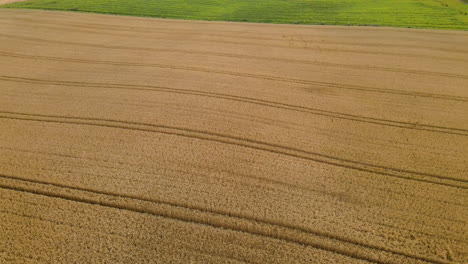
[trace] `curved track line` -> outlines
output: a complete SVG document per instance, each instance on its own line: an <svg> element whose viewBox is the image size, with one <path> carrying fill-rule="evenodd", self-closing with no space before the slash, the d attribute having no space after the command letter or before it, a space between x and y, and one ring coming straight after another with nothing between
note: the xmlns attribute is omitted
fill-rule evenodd
<svg viewBox="0 0 468 264"><path fill-rule="evenodd" d="M291 188L297 191L298 190L310 193L316 193L336 200L336 194L332 192L323 191L289 183L285 181L276 180L257 176L238 173L234 174L245 178L249 178L260 182L260 184L267 183L275 185L275 187L271 187L262 185L265 190L284 192L288 193L293 196L300 196L306 199L310 199L311 196L289 190L280 188L281 187ZM386 208L393 213L386 215L380 215L385 219L393 220L396 219L403 221L415 222L413 216L416 216L417 220L422 215L429 218L452 222L456 224L466 224L466 221L459 220L418 212L414 212L400 209L400 208L385 204ZM27 153L47 155L70 158L77 158L79 157L36 151L29 151L16 149L12 149L0 147L0 149L7 149L13 151L18 151ZM100 178L104 177L113 180L129 181L129 179L124 177L118 177L99 174L85 173L81 173L84 175L96 178ZM431 233L407 229L405 230L410 231L427 236L443 239L447 239L447 237ZM393 226L374 221L369 221L365 219L363 221L374 224L397 229L402 227L397 226ZM239 179L234 179L230 178L218 178L227 181L232 182L236 184L240 183ZM367 207L379 208L384 204L374 203L371 205L367 203ZM465 243L467 240L451 237L450 239L458 242ZM151 184L151 181L132 179L132 181L139 181L143 184ZM405 217L395 217L394 212L403 213ZM48 171L61 173L66 171L47 169ZM253 185L244 181L242 184L258 187L257 183ZM431 197L426 197L427 199L431 199L438 202L447 203L444 201L440 201ZM110 169L114 169L117 167L107 166L101 166ZM465 207L465 205L461 204L449 203L451 204ZM178 170L181 173L186 173L186 171ZM359 204L356 206L364 208ZM331 221L329 222L338 224L338 223ZM381 190L378 187L377 190Z"/></svg>
<svg viewBox="0 0 468 264"><path fill-rule="evenodd" d="M368 172L380 175L409 180L454 187L464 189L468 189L468 180L446 176L395 168L372 164L340 158L280 145L239 137L227 135L205 131L151 124L126 121L94 118L86 118L66 116L58 116L34 114L1 111L0 118L18 120L55 123L79 125L84 125L115 128L164 134L203 140L244 147L292 157L304 159L326 164L364 172ZM440 180L450 181L448 182L441 182Z"/></svg>
<svg viewBox="0 0 468 264"><path fill-rule="evenodd" d="M12 212L13 211L0 210L0 214L7 214L12 215L23 218L31 219L39 221L47 222L56 225L66 226L75 229L84 229L101 234L111 236L117 237L123 240L128 240L129 238L128 234L123 234L115 232L110 231L103 231L98 228L94 228L87 226L81 226L66 222L62 222L54 220L32 215ZM239 263L257 263L253 262L239 259L234 256L219 255L213 254L196 249L186 248L185 250L199 254L210 256L221 257L221 258L234 260ZM140 244L139 247L143 247L150 250L155 251L155 248L151 247L147 244ZM109 253L98 249L95 249L96 252L103 254ZM0 188L16 191L11 189L2 187L0 183ZM54 198L63 199L59 197L54 197L46 196L50 198ZM25 202L23 201L15 200L18 202ZM37 195L36 193L28 192ZM52 208L55 210L57 208ZM48 263L47 261L43 263Z"/></svg>
<svg viewBox="0 0 468 264"><path fill-rule="evenodd" d="M285 192L295 196L300 196L306 199L310 199L310 195L306 195L287 189L290 188L309 193L314 193L334 199L336 199L336 193L306 187L299 184L293 184L286 181L277 180L269 178L261 177L254 175L242 173L226 171L220 171L222 172L235 175L241 178L248 178L255 181L260 182L260 184L266 183L274 185L273 187L263 185L266 190ZM389 216L381 216L387 219L397 219L405 221L412 221L412 216L424 216L430 218L438 219L451 222L458 224L464 224L468 223L467 221L458 220L419 212L416 213L405 210L385 204L388 210L405 214L404 218ZM38 155L54 156L63 158L84 159L84 157L45 152L2 147L0 145L0 149ZM86 173L81 174L93 177L103 177L125 181L129 181L129 179L124 177L109 176L100 174ZM219 179L237 184L243 182L242 184L258 187L257 183L254 184L243 181L240 179L218 177ZM457 206L466 207L466 204L460 204L425 196L424 198L433 200L439 203L448 204ZM446 239L445 237L434 234L418 231L418 233L428 236ZM381 203L373 203L372 206L368 203L366 207L380 208L383 204ZM108 166L104 166L100 164L95 165L97 166L115 170L118 167ZM144 184L151 184L151 181L135 179L131 181L139 181ZM392 190L377 188L379 187L371 186L377 190L387 192L392 192ZM453 238L449 238L459 242L467 242L465 240L451 237ZM184 170L170 170L172 171L182 173L188 173ZM47 169L48 171L57 172L68 172L66 171ZM369 222L378 225L383 225L382 223L376 222ZM386 225L390 227L397 229L401 227ZM89 159L95 161L100 161L97 159ZM127 170L133 172L139 172L132 170ZM394 192L400 195L400 192ZM357 206L360 207L359 203Z"/></svg>
<svg viewBox="0 0 468 264"><path fill-rule="evenodd" d="M104 191L95 190L87 188L77 187L59 184L7 175L0 174L0 177L13 180L42 185L48 185L70 190L82 191L99 195L104 195L153 203L166 205L177 208L186 209L203 213L207 213L235 219L254 222L270 226L276 226L336 241L361 247L370 250L381 251L403 257L431 263L448 263L443 261L385 248L381 246L371 245L365 243L318 231L313 231L300 226L290 225L275 221L246 216L231 212L217 209L210 209L202 207L175 203L175 202L164 201L130 195L127 195ZM281 234L272 234L267 231L260 228L243 230L238 227L231 227L216 223L210 223L209 219L203 222L199 221L194 221L188 217L175 216L169 212L164 215L159 216L171 218L191 223L202 224L225 229L244 232L252 234L286 241L302 245L309 246L349 257L376 263L387 263L371 257L361 256L352 251L334 248L333 246L329 246L317 243L312 243L289 237L282 237ZM121 206L111 203L73 196L69 193L60 195L52 192L32 190L15 186L0 184L1 188L16 190L46 195L50 197L61 198L65 196L63 199L74 200L81 202L102 205L127 210L129 210L128 206ZM136 212L143 213L152 213L141 209Z"/></svg>
<svg viewBox="0 0 468 264"><path fill-rule="evenodd" d="M34 219L37 220L51 223L57 225L61 225L68 226L72 228L78 228L85 229L98 233L109 235L117 236L123 239L128 239L128 238L125 234L121 234L114 232L107 232L103 231L98 228L94 228L87 226L82 226L76 225L66 222L61 222L56 220L43 218L43 217L24 214L20 213L16 213L12 211L3 210L3 209L4 208L0 209L0 213L9 214L21 217ZM57 210L57 208L48 207L49 210ZM20 202L27 203L27 202L19 200L15 200L15 202ZM13 200L8 199L11 201ZM0 188L2 188L1 185Z"/></svg>
<svg viewBox="0 0 468 264"><path fill-rule="evenodd" d="M450 134L455 135L468 136L468 129L455 128L431 125L411 123L411 122L398 121L362 116L336 112L313 108L294 105L253 98L226 94L185 89L181 89L157 86L120 84L79 82L37 79L18 77L0 75L0 81L6 81L38 84L57 85L64 86L109 89L138 90L159 92L174 93L213 98L240 102L286 110L294 111L316 115L330 117L340 119L386 126L408 129Z"/></svg>
<svg viewBox="0 0 468 264"><path fill-rule="evenodd" d="M237 226L236 227L226 224L212 223L208 220L200 221L201 220L195 221L190 217L177 215L160 211L156 213L146 209L139 208L136 206L131 206L121 205L101 200L95 200L87 198L79 197L68 194L58 194L48 191L33 190L29 188L11 186L0 183L0 189L5 189L20 192L33 194L46 197L65 200L84 204L101 206L109 208L122 210L139 213L151 215L163 218L175 220L190 224L196 224L231 231L244 233L252 235L286 242L303 246L307 246L326 251L343 256L378 264L386 264L386 262L374 261L372 258L356 256L357 254L350 252L345 252L329 246L316 243L308 243L299 239L294 239L290 237L285 237L278 234L273 236L266 230L258 229L255 231ZM106 194L103 192L99 192L85 191L100 195L105 195L149 202L151 202L137 198L132 198L122 195L116 195ZM432 261L428 263L436 263ZM71 189L78 189L76 188L68 188Z"/></svg>
<svg viewBox="0 0 468 264"><path fill-rule="evenodd" d="M234 76L239 77L245 77L280 82L293 83L318 86L335 89L355 90L359 91L379 93L403 95L403 96L424 97L436 99L440 99L460 101L468 102L468 98L467 97L438 94L419 92L411 92L400 90L396 90L381 88L377 88L353 85L348 85L336 83L323 82L275 76L258 74L245 73L196 67L177 65L172 65L151 63L139 63L108 61L103 61L79 59L74 59L46 56L27 55L19 54L13 54L1 53L0 55L28 59L38 59L55 61L79 63L126 66L153 67L167 69L201 72Z"/></svg>

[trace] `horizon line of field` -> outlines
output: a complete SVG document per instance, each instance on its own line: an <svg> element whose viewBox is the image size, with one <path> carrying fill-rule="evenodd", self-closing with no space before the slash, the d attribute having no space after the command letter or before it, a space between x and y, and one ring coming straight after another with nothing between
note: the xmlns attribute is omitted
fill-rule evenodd
<svg viewBox="0 0 468 264"><path fill-rule="evenodd" d="M323 116L346 120L399 128L424 131L462 136L468 136L468 129L439 126L434 125L400 121L355 115L295 105L255 98L219 93L187 89L174 88L163 86L142 85L130 84L104 83L64 81L39 79L28 78L13 76L4 76L0 75L0 81L26 83L44 85L51 85L90 88L131 90L138 90L156 92L161 92L182 94L227 100L281 109L306 113L314 115Z"/></svg>
<svg viewBox="0 0 468 264"><path fill-rule="evenodd" d="M243 31L233 31L215 30L211 29L209 31L198 29L177 29L157 28L149 28L150 31L136 29L139 28L148 29L148 27L129 27L121 25L117 26L107 24L85 23L87 24L64 23L62 20L58 26L56 22L48 20L40 20L41 23L41 27L52 29L62 29L67 28L63 25L67 25L71 27L76 27L79 29L73 29L74 31L98 34L102 34L102 32L83 30L83 28L114 31L120 32L125 31L133 33L151 33L165 31L163 34L179 35L183 33L175 33L174 31L183 31L185 35L190 35L199 36L201 33L187 33L187 31L196 31L203 32L203 35L219 37L233 37L225 34L214 34L209 32L215 31L233 33L246 33ZM389 47L412 48L433 50L454 53L460 53L465 54L468 50L461 50L428 46L401 44L369 43L361 43L337 41L335 42L322 40L318 42L301 38L297 39L288 39L282 34L282 38L276 38L258 37L258 32L255 32L255 36L241 36L235 35L235 39L250 39L270 41L296 41L300 43L305 42L309 43L336 45L361 46L368 47ZM21 18L13 18L16 20L20 20L32 23L37 26L37 20ZM292 48L299 48L301 47L282 46L263 43L260 45L265 46ZM247 42L221 42L221 43L244 44L248 44L257 45L257 43ZM128 36L128 34L108 33L106 32L107 35L122 36ZM305 35L294 34L289 36L293 38L300 36L309 36ZM315 37L324 37L327 35L312 35ZM200 42L209 40L196 40L192 39L191 41L196 41ZM1 23L3 24L18 25L11 23ZM410 55L414 56L416 54L405 54L405 56ZM0 18L1 19L9 20L11 18ZM249 32L246 34L253 34L253 32ZM341 37L339 38L352 38L350 37ZM43 26L44 24L50 26Z"/></svg>
<svg viewBox="0 0 468 264"><path fill-rule="evenodd" d="M0 118L38 122L44 122L77 125L83 125L114 128L164 134L202 140L243 147L284 155L295 158L299 158L325 164L368 173L406 180L421 182L463 189L468 189L468 180L453 177L389 167L340 158L327 155L261 141L228 135L199 130L144 123L96 118L75 117L67 116L58 116L0 111Z"/></svg>
<svg viewBox="0 0 468 264"><path fill-rule="evenodd" d="M157 21L163 23L194 24L213 24L211 23L221 24L225 26L236 26L241 25L244 27L272 27L293 28L295 29L300 28L304 29L307 27L315 27L326 28L326 30L336 30L341 31L344 29L347 31L383 31L381 30L397 32L411 31L411 33L418 32L418 34L433 35L444 35L465 36L465 32L460 30L444 30L425 28L415 28L413 29L397 27L376 27L333 25L319 25L315 24L303 25L268 23L257 23L247 22L247 23L228 21L191 20L165 18L137 16L129 16L121 15L119 19L123 16L127 19L134 20L145 20L146 23L148 20ZM49 12L56 16L68 16L71 12L64 10L52 10L42 9L34 10L18 9L15 11ZM115 14L96 13L88 12L73 12L74 17L81 15L88 16L93 15L100 16L108 20L116 17ZM215 31L237 33L244 33L247 31L225 30L212 30ZM20 15L21 16L13 16L12 19L25 19L25 17ZM107 25L105 24L93 23L90 25ZM50 20L43 20L55 23L58 21ZM110 26L119 27L119 25L106 24ZM149 28L139 26L137 28Z"/></svg>
<svg viewBox="0 0 468 264"><path fill-rule="evenodd" d="M87 47L112 49L131 50L139 51L141 50L154 52L191 54L233 58L258 60L278 62L305 64L322 66L365 70L378 71L413 74L435 76L453 78L468 79L468 75L457 74L409 69L403 69L387 67L364 65L358 65L326 62L322 61L315 61L295 59L285 58L279 58L260 56L236 54L219 52L194 50L159 48L137 47L122 46L99 44L74 42L54 40L29 37L14 35L0 33L0 37L21 39L25 40L58 44L63 45L70 45ZM10 53L4 52L5 56Z"/></svg>
<svg viewBox="0 0 468 264"><path fill-rule="evenodd" d="M269 81L291 83L320 86L333 89L341 89L365 92L380 93L417 97L425 97L433 99L453 100L454 101L468 102L468 97L452 95L420 92L413 91L411 92L400 90L370 87L318 81L307 80L260 74L254 74L242 72L236 72L224 70L218 70L189 66L149 63L124 62L91 60L83 59L76 59L56 57L50 56L30 55L11 53L1 52L0 56L13 57L23 59L40 59L45 60L78 63L95 64L121 66L136 67L149 67L176 70L200 72L233 76L238 77L251 78Z"/></svg>
<svg viewBox="0 0 468 264"><path fill-rule="evenodd" d="M304 246L308 246L340 255L373 263L383 264L400 263L380 260L382 256L377 256L373 254L366 254L366 250L372 252L376 251L393 257L406 258L429 263L448 264L447 261L386 248L382 246L370 244L316 230L312 230L300 226L288 224L273 220L263 219L257 217L239 214L223 210L191 205L136 196L67 185L9 175L0 174L0 178L10 180L24 182L26 186L22 186L0 183L0 188L15 191L28 193L71 201L142 213L180 221L193 224L197 224L239 232L279 240ZM118 199L146 202L168 208L151 209L147 206L119 204ZM100 199L73 195L74 191L86 195L111 196L113 199ZM59 192L30 187L36 185L52 188L58 188ZM312 241L300 235L303 234L316 237ZM60 189L64 189L65 193L59 193ZM336 242L344 244L337 246Z"/></svg>

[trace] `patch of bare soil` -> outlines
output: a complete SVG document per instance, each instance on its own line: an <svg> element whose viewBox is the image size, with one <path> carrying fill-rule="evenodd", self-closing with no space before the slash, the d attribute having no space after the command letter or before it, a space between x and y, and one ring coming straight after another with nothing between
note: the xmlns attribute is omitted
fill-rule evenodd
<svg viewBox="0 0 468 264"><path fill-rule="evenodd" d="M0 5L5 4L17 2L28 1L26 0L0 0Z"/></svg>

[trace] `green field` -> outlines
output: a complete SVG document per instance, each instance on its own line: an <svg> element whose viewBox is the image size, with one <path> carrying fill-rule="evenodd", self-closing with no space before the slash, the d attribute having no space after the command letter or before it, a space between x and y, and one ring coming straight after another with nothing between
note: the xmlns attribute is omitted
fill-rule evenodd
<svg viewBox="0 0 468 264"><path fill-rule="evenodd" d="M305 24L352 25L371 25L401 27L468 30L468 5L456 0L31 0L24 2L20 2L4 5L3 8L25 8L74 11L156 17L182 19L230 21Z"/></svg>

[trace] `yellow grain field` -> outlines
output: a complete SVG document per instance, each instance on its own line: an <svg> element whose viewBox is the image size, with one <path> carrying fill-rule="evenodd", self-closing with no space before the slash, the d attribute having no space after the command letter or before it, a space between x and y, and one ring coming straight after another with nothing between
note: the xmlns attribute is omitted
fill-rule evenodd
<svg viewBox="0 0 468 264"><path fill-rule="evenodd" d="M468 32L357 27L306 26L184 21L26 10L0 10L0 263L370 263L467 263L468 253Z"/></svg>

